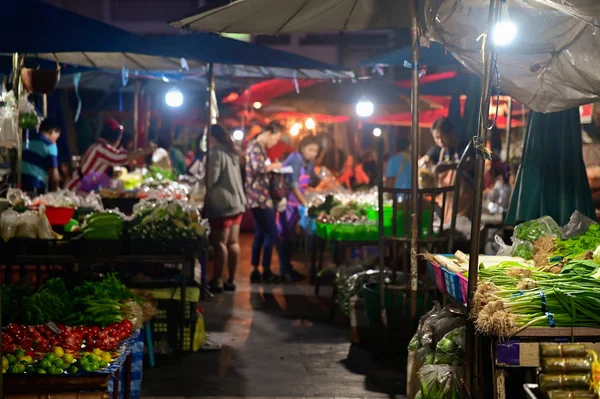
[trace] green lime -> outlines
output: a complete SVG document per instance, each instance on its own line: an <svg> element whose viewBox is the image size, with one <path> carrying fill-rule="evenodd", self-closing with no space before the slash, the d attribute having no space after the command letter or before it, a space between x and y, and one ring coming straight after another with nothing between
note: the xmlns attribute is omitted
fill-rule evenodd
<svg viewBox="0 0 600 399"><path fill-rule="evenodd" d="M52 365L50 361L46 359L42 358L37 364L40 368L45 369L47 369Z"/></svg>
<svg viewBox="0 0 600 399"><path fill-rule="evenodd" d="M57 368L56 371L57 376L58 374L62 374L64 373L64 369L60 368Z"/></svg>
<svg viewBox="0 0 600 399"><path fill-rule="evenodd" d="M37 373L40 374L47 374L46 370L42 368L38 369L37 368Z"/></svg>
<svg viewBox="0 0 600 399"><path fill-rule="evenodd" d="M49 372L47 373L52 375L56 374L56 372L57 368L55 366L51 366L47 371Z"/></svg>
<svg viewBox="0 0 600 399"><path fill-rule="evenodd" d="M102 360L98 362L98 365L100 369L104 369L104 368L108 367L108 363L106 361Z"/></svg>
<svg viewBox="0 0 600 399"><path fill-rule="evenodd" d="M92 371L96 371L100 369L99 365L98 363L94 363L92 364L91 365Z"/></svg>
<svg viewBox="0 0 600 399"><path fill-rule="evenodd" d="M93 371L93 367L89 364L88 364L84 366L83 367L86 372L91 372Z"/></svg>
<svg viewBox="0 0 600 399"><path fill-rule="evenodd" d="M11 365L15 364L17 360L16 360L15 356L11 354L7 354L6 357L9 363L9 365Z"/></svg>
<svg viewBox="0 0 600 399"><path fill-rule="evenodd" d="M30 364L25 360L20 360L18 363L23 365L26 366Z"/></svg>
<svg viewBox="0 0 600 399"><path fill-rule="evenodd" d="M54 353L50 352L45 355L45 357L48 361L53 362L55 359L56 361L56 355Z"/></svg>
<svg viewBox="0 0 600 399"><path fill-rule="evenodd" d="M84 367L89 366L90 363L88 359L84 357L83 357L79 359L78 363L81 367L86 368Z"/></svg>
<svg viewBox="0 0 600 399"><path fill-rule="evenodd" d="M19 373L23 373L25 370L25 365L17 363L15 366Z"/></svg>
<svg viewBox="0 0 600 399"><path fill-rule="evenodd" d="M64 369L65 367L65 363L64 361L60 359L56 359L52 364L57 368L61 368Z"/></svg>
<svg viewBox="0 0 600 399"><path fill-rule="evenodd" d="M19 372L17 367L15 366L17 365L13 365L9 367L7 371L10 374L18 374Z"/></svg>
<svg viewBox="0 0 600 399"><path fill-rule="evenodd" d="M33 373L37 370L32 366L27 366L25 370L26 373Z"/></svg>
<svg viewBox="0 0 600 399"><path fill-rule="evenodd" d="M67 371L70 374L77 374L79 370L76 366L70 366Z"/></svg>
<svg viewBox="0 0 600 399"><path fill-rule="evenodd" d="M21 349L17 349L14 354L17 359L25 356L25 351Z"/></svg>

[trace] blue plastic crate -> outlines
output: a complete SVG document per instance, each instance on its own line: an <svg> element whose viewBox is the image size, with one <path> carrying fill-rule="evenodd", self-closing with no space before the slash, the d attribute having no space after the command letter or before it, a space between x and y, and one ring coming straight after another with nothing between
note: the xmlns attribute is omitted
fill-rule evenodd
<svg viewBox="0 0 600 399"><path fill-rule="evenodd" d="M436 282L435 273L434 267L435 267L432 263L428 261L427 263L427 267L429 278L431 282Z"/></svg>
<svg viewBox="0 0 600 399"><path fill-rule="evenodd" d="M463 298L458 275L455 274L442 267L442 272L443 270L444 276L445 286L447 294L453 298L461 303L463 302Z"/></svg>

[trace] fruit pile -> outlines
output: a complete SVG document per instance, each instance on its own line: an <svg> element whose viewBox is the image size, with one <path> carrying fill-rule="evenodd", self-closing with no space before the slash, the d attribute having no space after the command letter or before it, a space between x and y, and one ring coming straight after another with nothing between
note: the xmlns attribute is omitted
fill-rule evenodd
<svg viewBox="0 0 600 399"><path fill-rule="evenodd" d="M113 360L113 356L118 356L98 349L86 353L82 352L74 353L67 352L61 347L54 347L52 351L44 354L37 352L32 353L31 355L19 348L14 354L8 354L2 358L2 372L10 374L43 374L58 375L66 373L69 374L76 374L81 371L90 372L98 371L107 368Z"/></svg>
<svg viewBox="0 0 600 399"><path fill-rule="evenodd" d="M115 351L120 342L130 337L134 326L128 319L118 323L114 323L103 328L96 326L80 326L74 327L57 324L58 334L46 325L32 326L25 326L12 323L7 326L2 333L2 353L14 353L19 350L30 352L34 351L44 353L55 347L60 347L70 352L75 352L81 350L84 343L87 348L108 351Z"/></svg>

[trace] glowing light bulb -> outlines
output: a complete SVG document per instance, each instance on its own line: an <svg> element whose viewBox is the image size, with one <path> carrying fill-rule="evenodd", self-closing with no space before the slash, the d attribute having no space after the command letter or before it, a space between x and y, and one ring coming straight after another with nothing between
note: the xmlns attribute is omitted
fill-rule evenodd
<svg viewBox="0 0 600 399"><path fill-rule="evenodd" d="M253 107L258 110L263 107L262 106L263 104L261 102L257 101L253 103Z"/></svg>
<svg viewBox="0 0 600 399"><path fill-rule="evenodd" d="M299 134L302 127L303 126L299 123L294 123L290 129L290 135L292 136L296 136Z"/></svg>
<svg viewBox="0 0 600 399"><path fill-rule="evenodd" d="M305 122L305 127L310 130L314 129L316 125L314 119L309 117Z"/></svg>
<svg viewBox="0 0 600 399"><path fill-rule="evenodd" d="M379 128L374 128L373 131L373 135L376 137L380 137L382 133L382 130Z"/></svg>
<svg viewBox="0 0 600 399"><path fill-rule="evenodd" d="M371 116L374 112L374 104L370 101L360 100L356 105L356 112L358 116L365 118Z"/></svg>
<svg viewBox="0 0 600 399"><path fill-rule="evenodd" d="M176 88L174 88L165 94L165 101L168 106L173 107L180 107L183 103L184 97L183 99L183 94Z"/></svg>
<svg viewBox="0 0 600 399"><path fill-rule="evenodd" d="M508 11L508 6L505 1L501 6L500 15L500 21L497 22L493 28L491 34L492 42L495 46L500 47L506 46L512 43L516 37L518 33L518 29L516 25L511 20Z"/></svg>
<svg viewBox="0 0 600 399"><path fill-rule="evenodd" d="M233 132L232 136L234 140L239 141L243 140L244 136L244 132L242 130L238 129Z"/></svg>

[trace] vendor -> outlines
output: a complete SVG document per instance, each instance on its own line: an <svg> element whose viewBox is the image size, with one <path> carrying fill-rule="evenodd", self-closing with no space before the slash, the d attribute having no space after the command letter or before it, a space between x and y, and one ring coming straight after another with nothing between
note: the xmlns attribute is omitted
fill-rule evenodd
<svg viewBox="0 0 600 399"><path fill-rule="evenodd" d="M301 281L305 278L294 269L291 263L292 251L292 246L291 239L299 218L298 205L307 206L307 202L304 196L306 190L310 185L314 185L319 179L315 173L315 167L314 162L318 155L320 150L320 141L314 136L307 136L300 141L299 151L292 154L285 160L283 166L290 166L294 171L290 174L286 175L286 182L290 190L287 205L284 211L279 213L279 224L280 240L278 244L278 249L282 278L284 282L296 282Z"/></svg>
<svg viewBox="0 0 600 399"><path fill-rule="evenodd" d="M419 159L419 167L423 168L428 167L435 166L441 163L452 162L457 162L459 157L457 150L457 144L454 132L454 127L448 118L439 118L432 124L431 132L435 145L429 149L426 155Z"/></svg>
<svg viewBox="0 0 600 399"><path fill-rule="evenodd" d="M390 158L386 166L385 183L385 187L399 189L411 189L411 156L409 152L410 142L404 138L399 136L396 142L396 146L397 154Z"/></svg>
<svg viewBox="0 0 600 399"><path fill-rule="evenodd" d="M46 118L41 124L37 135L31 139L28 146L23 149L22 158L22 189L27 192L31 192L42 193L48 191L57 191L60 179L58 167L58 151L56 143L61 133L59 125L57 121L51 118Z"/></svg>
<svg viewBox="0 0 600 399"><path fill-rule="evenodd" d="M94 180L88 183L100 182L97 184L84 184L89 189L96 189L103 185L112 174L112 168L115 166L124 166L141 157L149 155L155 150L156 146L151 145L142 150L136 150L129 152L118 149L123 133L123 128L114 118L107 118L104 121L102 130L98 139L86 152L82 159L81 166L69 183L66 188L72 190L80 190L82 188L82 183L85 178Z"/></svg>

